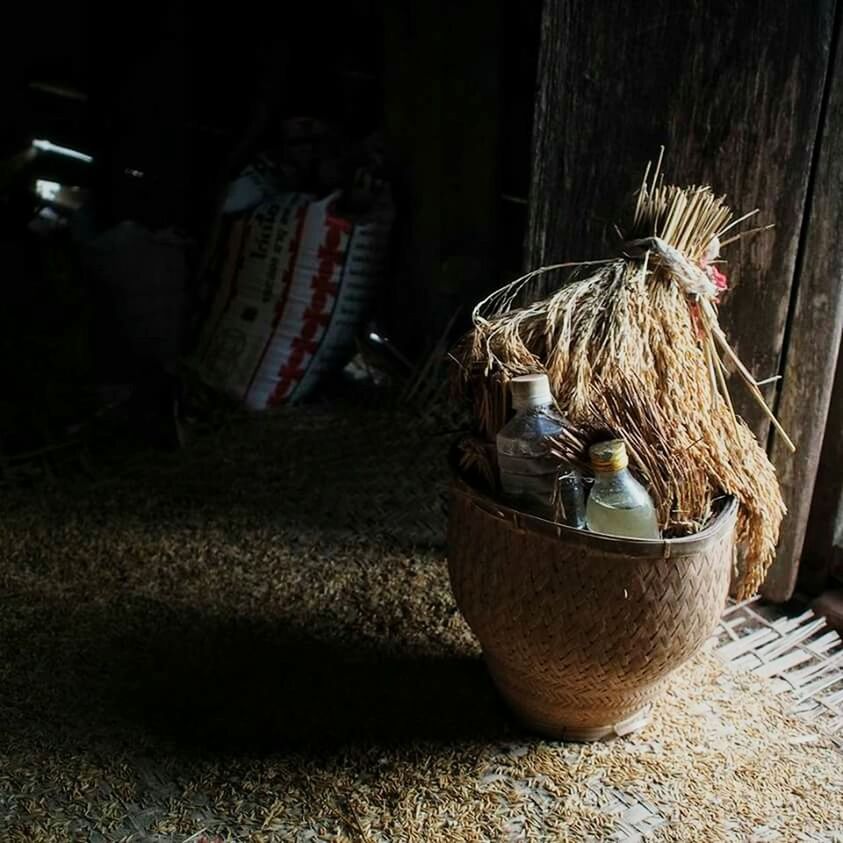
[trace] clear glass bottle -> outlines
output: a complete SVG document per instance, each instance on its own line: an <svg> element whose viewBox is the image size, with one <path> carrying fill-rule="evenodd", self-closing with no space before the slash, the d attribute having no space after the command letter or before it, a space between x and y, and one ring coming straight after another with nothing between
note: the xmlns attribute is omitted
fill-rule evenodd
<svg viewBox="0 0 843 843"><path fill-rule="evenodd" d="M576 468L550 453L550 439L560 433L564 426L563 419L556 409L546 375L528 375L515 378L511 381L512 404L517 414L498 433L496 442L502 490L505 498L513 507L538 516L579 528L585 526L585 512L582 479Z"/></svg>
<svg viewBox="0 0 843 843"><path fill-rule="evenodd" d="M595 474L595 479L586 505L586 522L589 530L609 535L656 540L661 538L656 511L652 500L645 487L633 477L628 468L628 458L624 441L617 439L594 444L589 451Z"/></svg>

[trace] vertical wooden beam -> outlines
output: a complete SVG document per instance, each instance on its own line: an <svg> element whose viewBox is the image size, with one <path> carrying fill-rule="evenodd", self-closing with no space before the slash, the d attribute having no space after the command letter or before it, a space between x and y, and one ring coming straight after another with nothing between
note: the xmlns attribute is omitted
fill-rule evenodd
<svg viewBox="0 0 843 843"><path fill-rule="evenodd" d="M777 436L772 438L771 455L777 467L789 513L776 561L765 582L763 592L769 599L780 601L790 597L794 589L813 497L833 496L838 483L815 487L815 481L829 409L843 325L843 242L839 223L843 215L843 55L839 49L840 19L838 15L834 64L829 75L821 132L816 153L796 281L793 307L787 333L787 344L783 354L782 379L777 409L778 417L798 445L799 451L792 455ZM838 463L833 469L839 474L842 466ZM831 440L834 436L840 432L829 430Z"/></svg>
<svg viewBox="0 0 843 843"><path fill-rule="evenodd" d="M484 295L490 278L494 278L499 184L500 86L502 0L462 0L443 6L442 19L445 30L440 54L443 67L441 162L442 166L443 204L440 210L443 259L441 282L444 309L436 318L441 324L463 302L472 303Z"/></svg>
<svg viewBox="0 0 843 843"><path fill-rule="evenodd" d="M573 0L545 0L539 63L527 262L532 266L558 261L597 258L618 253L612 224L623 221L644 166L665 144L665 177L678 183L709 183L728 196L736 212L760 208L759 222L775 222L776 229L726 248L731 289L722 308L722 322L744 362L759 380L778 373L783 360L788 370L778 405L802 449L793 460L773 441L773 451L792 511L785 523L781 551L767 595L779 600L787 596L804 534L810 490L828 404L828 390L816 382L822 367L833 367L837 352L839 295L837 256L831 250L839 214L832 197L839 186L830 148L813 184L830 183L826 197L817 190L811 228L803 226L835 25L835 1L695 0L678 5L670 0L653 0L645 6L614 0L584 4ZM737 408L765 443L769 424L738 386L735 390ZM808 232L803 252L804 287L794 288L802 231ZM776 400L777 385L764 389L769 404ZM838 123L823 138L831 148ZM788 336L795 343L791 353L784 350ZM812 232L815 222L825 230Z"/></svg>
<svg viewBox="0 0 843 843"><path fill-rule="evenodd" d="M385 4L386 42L385 67L386 125L390 151L394 152L403 225L399 274L391 308L402 346L418 351L438 338L457 306L478 298L479 288L490 275L495 245L498 180L500 25L503 0L466 0L456 5L413 1Z"/></svg>
<svg viewBox="0 0 843 843"><path fill-rule="evenodd" d="M399 209L397 239L397 263L395 284L388 293L391 329L400 335L391 337L408 353L424 346L430 314L434 310L441 262L440 213L442 202L441 165L441 115L442 83L439 58L442 33L438 4L410 3L385 3L385 115L387 146L391 156L395 175L394 188Z"/></svg>
<svg viewBox="0 0 843 843"><path fill-rule="evenodd" d="M598 258L618 253L613 224L622 223L647 161L657 155L660 143L666 145L666 177L680 183L710 182L718 192L725 192L738 212L761 208L759 221L777 223L773 231L727 248L732 289L723 306L723 323L744 362L759 379L776 374L782 349L808 181L829 54L834 1L698 0L677 4L671 0L653 0L645 5L617 0L545 0L534 130L533 170L527 260L533 266L556 261ZM756 407L737 389L738 408L764 442L769 425ZM776 386L769 385L765 395L772 401Z"/></svg>
<svg viewBox="0 0 843 843"><path fill-rule="evenodd" d="M840 468L843 464L843 358L838 353L838 364L824 436L821 455L811 500L811 510L806 532L797 588L810 594L818 593L827 586L829 577L836 576L843 583L843 473ZM841 281L839 274L835 280L838 285Z"/></svg>

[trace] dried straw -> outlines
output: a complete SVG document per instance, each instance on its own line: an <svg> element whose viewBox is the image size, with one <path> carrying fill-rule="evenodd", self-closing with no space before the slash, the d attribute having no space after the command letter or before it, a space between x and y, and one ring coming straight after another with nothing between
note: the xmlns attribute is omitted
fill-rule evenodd
<svg viewBox="0 0 843 843"><path fill-rule="evenodd" d="M738 359L717 322L716 290L700 263L714 241L751 213L731 223L731 210L707 187L663 186L658 165L651 180L645 175L622 258L592 263L586 275L582 265L566 264L538 269L489 296L474 309L474 328L453 353L459 364L459 389L470 397L481 433L491 439L507 418L506 387L512 376L546 371L560 409L588 441L605 434L625 438L633 465L652 490L666 534L679 535L697 531L710 517L713 500L724 493L737 496L741 505L737 531L745 553L736 587L741 598L757 591L772 560L785 508L773 467L750 429L735 415L720 354L725 355L772 418L755 381ZM572 279L547 298L517 309L513 303L537 273L577 265ZM559 443L559 453L578 458L567 443Z"/></svg>

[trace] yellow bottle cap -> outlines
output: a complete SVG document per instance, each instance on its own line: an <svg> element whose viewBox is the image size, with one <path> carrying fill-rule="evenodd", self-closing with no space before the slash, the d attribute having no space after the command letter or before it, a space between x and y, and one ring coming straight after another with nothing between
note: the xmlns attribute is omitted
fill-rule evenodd
<svg viewBox="0 0 843 843"><path fill-rule="evenodd" d="M597 471L620 471L628 466L628 457L624 440L620 439L614 439L592 445L589 450L592 466Z"/></svg>

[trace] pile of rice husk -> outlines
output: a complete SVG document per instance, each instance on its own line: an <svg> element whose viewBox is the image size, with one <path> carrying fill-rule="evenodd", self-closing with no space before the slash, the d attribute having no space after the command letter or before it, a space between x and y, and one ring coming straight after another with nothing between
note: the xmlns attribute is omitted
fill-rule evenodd
<svg viewBox="0 0 843 843"><path fill-rule="evenodd" d="M706 841L829 838L842 827L840 754L812 724L784 716L779 699L751 675L727 673L708 655L679 670L645 730L622 740L583 746L525 736L496 695L474 639L453 603L443 549L409 549L406 528L422 509L435 510L449 479L443 458L449 437L390 413L305 406L271 416L251 415L179 455L158 454L123 462L116 476L76 487L40 488L4 496L0 535L0 713L0 839L5 843L84 841L139 843L333 841L609 840L623 828L615 799L652 805L641 822L625 811L626 820L649 839ZM330 499L302 498L302 475L318 478Z"/></svg>
<svg viewBox="0 0 843 843"><path fill-rule="evenodd" d="M747 216L731 222L731 212L709 187L665 187L656 172L650 182L646 174L622 256L612 260L539 268L481 301L473 313L474 328L454 350L459 390L470 398L480 436L491 441L507 418L507 383L517 375L546 372L559 409L577 433L557 444L560 455L585 462L587 443L614 436L625 440L633 469L651 489L665 536L686 535L700 530L711 519L713 503L728 494L739 500L738 537L743 552L736 580L737 596L742 599L758 590L772 561L785 509L774 468L749 427L735 414L726 384L727 360L788 442L763 400L758 385L734 353L717 321L718 273L712 269L720 247L740 237L725 235ZM539 273L576 266L572 276L548 297L519 308L514 304Z"/></svg>

